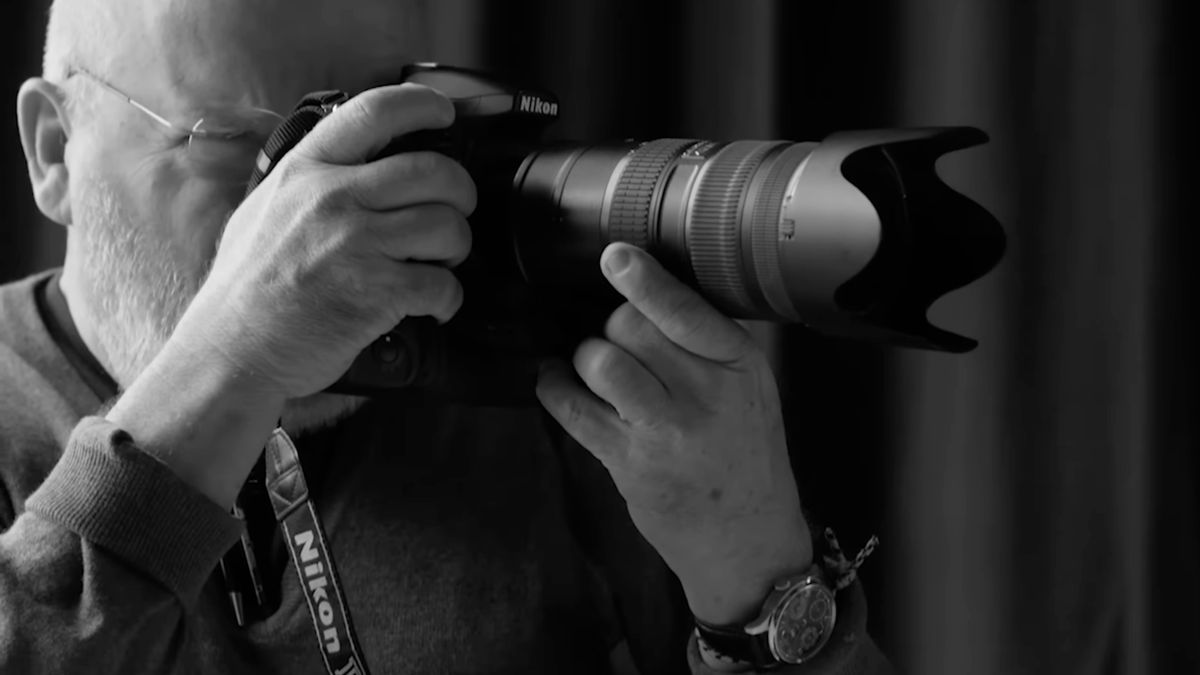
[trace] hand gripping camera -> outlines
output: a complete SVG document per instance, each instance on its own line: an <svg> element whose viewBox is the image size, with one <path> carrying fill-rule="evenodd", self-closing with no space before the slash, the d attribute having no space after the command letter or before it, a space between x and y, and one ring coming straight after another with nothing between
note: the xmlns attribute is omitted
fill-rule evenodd
<svg viewBox="0 0 1200 675"><path fill-rule="evenodd" d="M410 317L365 350L331 391L371 395L394 394L501 405L532 403L538 362L548 355L566 355L622 301L601 274L597 259L608 242L627 241L647 250L670 271L730 317L802 324L822 334L953 352L969 351L976 341L931 326L925 315L935 299L984 275L1000 260L1005 244L1003 229L985 209L942 183L933 166L940 155L987 141L983 131L967 127L840 132L819 142L665 139L597 144L540 142L545 127L559 116L559 101L548 91L514 86L483 73L435 64L411 64L404 68L401 81L425 84L449 96L457 110L456 122L446 130L418 132L396 140L382 154L421 150L438 151L463 163L477 185L478 208L471 218L473 252L456 272L464 288L464 304L453 320L440 327L431 317ZM252 190L316 123L349 97L334 90L307 95L264 147L248 189Z"/></svg>

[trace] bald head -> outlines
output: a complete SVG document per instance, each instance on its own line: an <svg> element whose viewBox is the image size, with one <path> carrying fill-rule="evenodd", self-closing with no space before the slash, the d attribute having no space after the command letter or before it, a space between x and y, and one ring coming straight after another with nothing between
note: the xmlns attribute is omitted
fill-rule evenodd
<svg viewBox="0 0 1200 675"><path fill-rule="evenodd" d="M393 80L404 63L427 58L427 31L424 0L107 0L54 0L50 11L43 70L47 80L62 81L73 69L82 68L129 88L134 82L162 93L164 98L245 103L285 110L304 92L332 87L356 92Z"/></svg>
<svg viewBox="0 0 1200 675"><path fill-rule="evenodd" d="M105 71L105 60L113 56L112 52L103 48L104 44L113 44L121 39L120 24L115 17L116 3L94 3L83 0L55 0L51 5L44 52L43 76L50 81L61 81L74 69L85 64L98 70Z"/></svg>

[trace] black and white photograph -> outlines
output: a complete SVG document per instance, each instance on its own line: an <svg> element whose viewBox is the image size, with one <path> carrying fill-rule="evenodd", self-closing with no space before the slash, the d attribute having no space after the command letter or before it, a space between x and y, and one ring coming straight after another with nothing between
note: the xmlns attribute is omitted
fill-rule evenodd
<svg viewBox="0 0 1200 675"><path fill-rule="evenodd" d="M14 0L0 7L0 89L7 97L0 165L0 675L443 675L1200 675L1200 264L1194 214L1196 128L1183 98L1198 82L1188 3L1168 0L864 0Z"/></svg>

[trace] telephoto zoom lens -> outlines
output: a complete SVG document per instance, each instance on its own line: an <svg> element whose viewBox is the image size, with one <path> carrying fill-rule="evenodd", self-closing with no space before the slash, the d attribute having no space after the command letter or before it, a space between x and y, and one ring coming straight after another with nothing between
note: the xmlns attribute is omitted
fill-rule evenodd
<svg viewBox="0 0 1200 675"><path fill-rule="evenodd" d="M806 324L821 333L957 352L971 349L976 342L931 326L924 316L934 299L983 275L998 261L1004 250L1004 231L986 210L943 184L933 166L940 154L987 140L982 131L965 128L864 131L835 134L819 143L745 140L724 143L693 139L662 139L606 145L565 145L540 148L527 156L514 177L509 201L517 261L524 278L535 286L594 297L611 294L593 268L607 243L621 240L642 247L724 313L735 318Z"/></svg>

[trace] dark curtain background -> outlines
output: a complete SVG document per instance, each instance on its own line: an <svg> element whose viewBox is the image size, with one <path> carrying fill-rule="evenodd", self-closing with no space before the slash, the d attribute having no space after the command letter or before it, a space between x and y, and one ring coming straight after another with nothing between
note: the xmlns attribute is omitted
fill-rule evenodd
<svg viewBox="0 0 1200 675"><path fill-rule="evenodd" d="M433 6L437 44L431 58L510 73L556 90L563 102L563 118L552 133L561 138L660 137L817 139L834 129L963 124L985 128L993 142L942 160L944 179L996 213L1009 231L1010 251L995 273L935 305L934 321L980 339L981 347L965 357L930 354L825 340L795 328L755 327L776 357L787 407L793 453L804 500L853 547L877 531L884 545L866 567L873 634L907 671L917 673L1200 673L1200 505L1197 500L1196 341L1197 234L1186 200L1185 164L1197 145L1181 92L1195 85L1182 2L1118 0L1023 1L926 0L819 3L779 0L608 0L604 2L438 0ZM32 205L11 112L2 161L7 215L0 230L0 278L9 279L58 263L64 236L41 220ZM21 78L38 72L44 6L32 3L7 3L3 9L4 87L13 94Z"/></svg>

